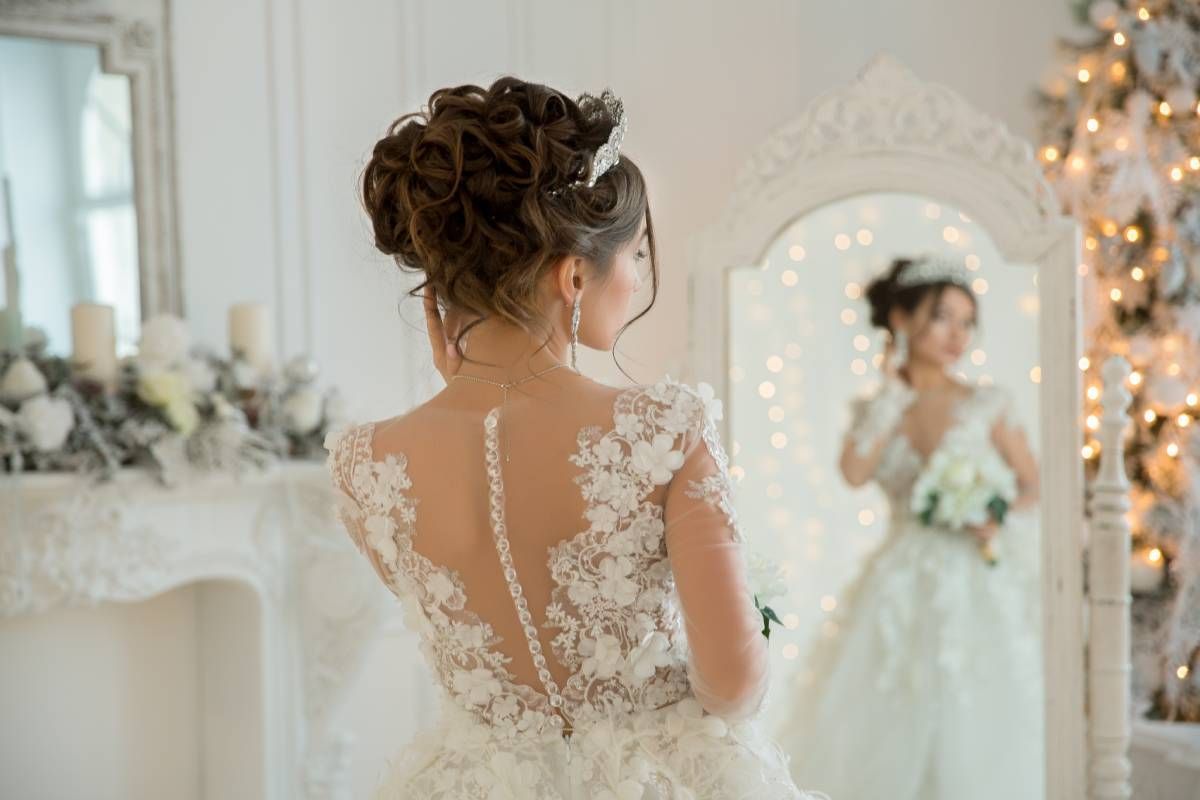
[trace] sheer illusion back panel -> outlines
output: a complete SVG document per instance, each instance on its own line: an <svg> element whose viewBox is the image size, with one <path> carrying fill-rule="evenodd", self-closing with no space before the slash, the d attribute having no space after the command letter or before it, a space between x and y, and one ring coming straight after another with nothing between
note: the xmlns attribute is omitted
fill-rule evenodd
<svg viewBox="0 0 1200 800"><path fill-rule="evenodd" d="M528 643L497 553L489 512L489 482L485 460L485 417L500 402L479 392L453 401L441 396L401 417L356 429L355 443L340 441L333 456L335 483L352 496L355 490L347 462L370 460L375 477L360 486L387 484L388 462L400 497L392 509L384 498L352 498L346 526L385 582L400 596L406 589L403 575L417 574L423 609L463 619L438 619L435 628L472 630L474 661L504 661L484 664L500 677L506 669L515 684L545 694L531 648L546 654L546 668L573 711L630 710L673 702L692 691L709 711L735 716L756 710L766 685L767 650L747 584L741 537L731 502L727 460L710 411L720 403L688 386L668 381L649 387L577 389L540 388L532 395L511 391L500 418L498 437L502 483L503 515L516 576L536 633L536 644ZM444 678L471 669L459 647L439 670ZM537 706L538 698L526 693L523 702ZM427 653L439 669L439 653ZM383 522L379 509L391 509Z"/></svg>
<svg viewBox="0 0 1200 800"><path fill-rule="evenodd" d="M377 425L374 444L376 457L399 451L407 455L412 497L418 500L413 548L431 562L455 572L465 589L465 608L490 625L500 641L492 647L510 659L507 666L517 682L543 691L498 558L489 517L489 483L485 465L485 414L501 402L498 388L493 399L479 391L471 399L483 398L488 408L425 405L402 417ZM581 471L570 463L579 430L590 425L611 428L614 391L584 395L573 392L570 398L524 397L520 389L510 390L498 427L504 495L503 507L514 567L545 654L551 653L554 630L546 625L546 609L551 605L553 584L548 562L552 549L587 529L586 504L574 479ZM560 687L570 678L570 671L553 658L547 658L548 667Z"/></svg>

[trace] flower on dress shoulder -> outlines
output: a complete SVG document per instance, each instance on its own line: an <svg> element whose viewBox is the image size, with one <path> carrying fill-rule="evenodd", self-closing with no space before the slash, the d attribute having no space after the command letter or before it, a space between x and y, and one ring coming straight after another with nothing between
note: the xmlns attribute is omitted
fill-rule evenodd
<svg viewBox="0 0 1200 800"><path fill-rule="evenodd" d="M606 465L615 463L619 463L623 455L623 450L621 444L617 439L606 437L597 442L593 449L597 462L601 465Z"/></svg>
<svg viewBox="0 0 1200 800"><path fill-rule="evenodd" d="M568 585L567 595L571 602L578 607L582 607L591 603L595 598L597 594L596 588L593 584L582 581L575 581Z"/></svg>
<svg viewBox="0 0 1200 800"><path fill-rule="evenodd" d="M620 413L615 416L615 432L621 436L628 440L636 440L640 435L644 427L643 421L637 414L632 414Z"/></svg>
<svg viewBox="0 0 1200 800"><path fill-rule="evenodd" d="M684 459L682 451L674 450L674 437L667 434L660 433L655 435L651 442L640 440L634 444L631 462L634 468L642 472L648 473L652 481L657 485L665 484L671 480L675 470L682 466Z"/></svg>
<svg viewBox="0 0 1200 800"><path fill-rule="evenodd" d="M619 518L617 512L610 506L606 504L593 505L587 509L585 516L589 520L591 529L596 531L609 533L614 532Z"/></svg>
<svg viewBox="0 0 1200 800"><path fill-rule="evenodd" d="M455 595L457 588L451 579L444 572L434 571L424 582L432 600L439 605L446 605Z"/></svg>
<svg viewBox="0 0 1200 800"><path fill-rule="evenodd" d="M723 417L723 401L717 397L713 386L706 382L698 382L696 390L702 403L706 413L715 421L720 421Z"/></svg>

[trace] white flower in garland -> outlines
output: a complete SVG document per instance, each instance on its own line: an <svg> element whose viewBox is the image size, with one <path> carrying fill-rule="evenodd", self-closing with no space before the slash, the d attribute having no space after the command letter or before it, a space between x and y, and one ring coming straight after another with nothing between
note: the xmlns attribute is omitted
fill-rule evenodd
<svg viewBox="0 0 1200 800"><path fill-rule="evenodd" d="M306 435L316 430L319 426L323 417L323 401L321 395L312 388L305 387L297 390L285 399L282 410L289 430L293 433L300 435Z"/></svg>
<svg viewBox="0 0 1200 800"><path fill-rule="evenodd" d="M47 452L57 450L63 446L75 424L74 412L68 399L39 395L24 401L17 415L16 422L18 429L30 442L36 450Z"/></svg>
<svg viewBox="0 0 1200 800"><path fill-rule="evenodd" d="M17 405L34 396L45 393L48 388L46 379L33 362L23 357L14 360L9 366L0 382L0 402Z"/></svg>
<svg viewBox="0 0 1200 800"><path fill-rule="evenodd" d="M187 356L190 345L190 334L186 324L182 319L170 314L159 314L145 321L142 326L138 348L137 361L145 369L163 369L181 365Z"/></svg>
<svg viewBox="0 0 1200 800"><path fill-rule="evenodd" d="M191 397L192 390L187 379L179 372L155 369L143 372L138 378L137 391L138 397L147 404L159 408L171 426L185 436L190 435L199 424L199 414Z"/></svg>

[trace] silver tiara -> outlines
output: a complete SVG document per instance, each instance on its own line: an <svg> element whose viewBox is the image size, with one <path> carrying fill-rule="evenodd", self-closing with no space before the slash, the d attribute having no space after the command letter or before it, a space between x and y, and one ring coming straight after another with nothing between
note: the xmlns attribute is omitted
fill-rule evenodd
<svg viewBox="0 0 1200 800"><path fill-rule="evenodd" d="M582 105L589 100L601 102L608 113L615 122L605 143L594 153L588 177L568 183L567 188L572 189L583 187L592 188L603 174L620 162L619 150L628 127L628 120L622 101L609 89L605 89L599 98L589 94L582 94L576 103Z"/></svg>
<svg viewBox="0 0 1200 800"><path fill-rule="evenodd" d="M965 286L969 285L969 279L963 265L957 261L938 255L925 255L917 258L900 272L896 279L896 285L904 287L947 282Z"/></svg>

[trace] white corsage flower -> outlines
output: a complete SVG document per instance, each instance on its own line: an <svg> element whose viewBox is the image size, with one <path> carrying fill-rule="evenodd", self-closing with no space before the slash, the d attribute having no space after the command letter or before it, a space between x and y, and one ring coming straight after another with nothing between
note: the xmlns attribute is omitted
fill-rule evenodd
<svg viewBox="0 0 1200 800"><path fill-rule="evenodd" d="M373 514L366 519L364 526L366 533L366 541L380 556L387 565L394 565L398 557L398 550L394 538L395 525L391 517L385 514Z"/></svg>
<svg viewBox="0 0 1200 800"><path fill-rule="evenodd" d="M633 568L633 562L622 555L621 557L605 557L600 565L599 570L602 577L598 586L600 593L611 599L616 603L623 606L631 603L636 599L638 590L637 583L628 577Z"/></svg>
<svg viewBox="0 0 1200 800"><path fill-rule="evenodd" d="M56 450L62 447L74 426L75 421L73 410L68 400L44 395L39 395L28 399L22 404L16 419L17 427L31 443L35 449L43 452Z"/></svg>
<svg viewBox="0 0 1200 800"><path fill-rule="evenodd" d="M714 421L720 421L723 417L723 401L716 397L715 391L711 384L704 382L699 382L696 388L706 412Z"/></svg>
<svg viewBox="0 0 1200 800"><path fill-rule="evenodd" d="M635 469L648 473L655 484L664 484L670 481L676 469L683 465L684 457L682 451L674 450L674 437L667 434L660 433L655 435L651 443L641 439L634 444L631 462Z"/></svg>

